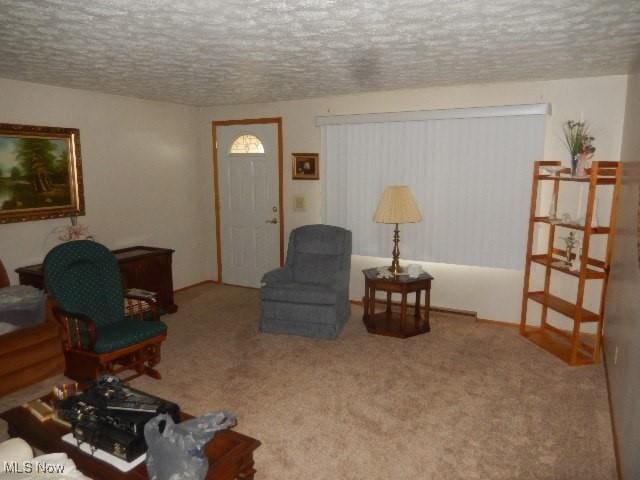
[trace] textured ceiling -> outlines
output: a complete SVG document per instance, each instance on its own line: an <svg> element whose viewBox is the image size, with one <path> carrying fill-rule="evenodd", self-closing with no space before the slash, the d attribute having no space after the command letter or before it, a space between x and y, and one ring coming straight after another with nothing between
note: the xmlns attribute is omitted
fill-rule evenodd
<svg viewBox="0 0 640 480"><path fill-rule="evenodd" d="M481 82L545 79L629 73L640 59L640 0L250 0L101 0L0 0L0 77L194 105L210 105L272 101L369 91Z"/></svg>

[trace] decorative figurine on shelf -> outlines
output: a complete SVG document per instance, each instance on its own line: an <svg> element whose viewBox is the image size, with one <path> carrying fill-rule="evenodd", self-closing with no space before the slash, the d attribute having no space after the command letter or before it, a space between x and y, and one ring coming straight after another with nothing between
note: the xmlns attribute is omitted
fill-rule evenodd
<svg viewBox="0 0 640 480"><path fill-rule="evenodd" d="M590 167L592 158L595 151L595 147L589 146L589 152L584 152L579 155L577 169L575 174L579 177L584 177L588 175L587 169Z"/></svg>
<svg viewBox="0 0 640 480"><path fill-rule="evenodd" d="M583 251L582 247L580 247L576 255L575 260L572 265L570 269L576 272L580 272L582 264L582 257Z"/></svg>
<svg viewBox="0 0 640 480"><path fill-rule="evenodd" d="M573 250L579 245L579 241L576 237L575 232L571 231L567 237L561 237L565 244L565 260L564 262L567 267L571 268L573 263Z"/></svg>
<svg viewBox="0 0 640 480"><path fill-rule="evenodd" d="M558 193L554 192L552 197L551 200L549 207L548 215L550 223L557 223L557 194Z"/></svg>
<svg viewBox="0 0 640 480"><path fill-rule="evenodd" d="M418 278L423 272L421 265L417 264L409 264L407 268L407 272L410 278Z"/></svg>
<svg viewBox="0 0 640 480"><path fill-rule="evenodd" d="M590 135L589 127L585 121L579 122L569 120L564 124L563 129L565 141L568 149L571 155L571 176L585 176L588 165L596 149L592 144L594 137Z"/></svg>
<svg viewBox="0 0 640 480"><path fill-rule="evenodd" d="M561 166L557 166L553 165L551 166L547 166L542 169L548 174L553 176L557 176L559 174L563 167Z"/></svg>
<svg viewBox="0 0 640 480"><path fill-rule="evenodd" d="M388 267L377 267L377 277L380 278L386 279L390 279L394 277L394 273L390 272Z"/></svg>
<svg viewBox="0 0 640 480"><path fill-rule="evenodd" d="M571 224L574 223L570 213L565 212L561 215L560 220L561 218L561 223L567 224Z"/></svg>

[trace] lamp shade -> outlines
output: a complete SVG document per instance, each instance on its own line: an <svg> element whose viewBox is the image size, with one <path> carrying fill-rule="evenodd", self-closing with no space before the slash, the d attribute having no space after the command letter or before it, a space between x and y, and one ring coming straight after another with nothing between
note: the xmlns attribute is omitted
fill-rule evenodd
<svg viewBox="0 0 640 480"><path fill-rule="evenodd" d="M422 216L411 192L407 186L387 186L384 191L373 218L374 222L379 223L392 224L415 223L422 221Z"/></svg>

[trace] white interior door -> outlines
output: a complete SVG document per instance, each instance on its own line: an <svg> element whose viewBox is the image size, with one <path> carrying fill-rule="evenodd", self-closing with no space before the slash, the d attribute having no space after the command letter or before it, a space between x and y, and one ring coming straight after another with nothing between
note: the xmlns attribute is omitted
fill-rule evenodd
<svg viewBox="0 0 640 480"><path fill-rule="evenodd" d="M261 278L264 273L279 266L280 252L280 225L278 175L278 159L277 124L272 124L218 125L216 133L218 146L217 154L219 174L220 226L222 281L229 284L253 287L259 287Z"/></svg>

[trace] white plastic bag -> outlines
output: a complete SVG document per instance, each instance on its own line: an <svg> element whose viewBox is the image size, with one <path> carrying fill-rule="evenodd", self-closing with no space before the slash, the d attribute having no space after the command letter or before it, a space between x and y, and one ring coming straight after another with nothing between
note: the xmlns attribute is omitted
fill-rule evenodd
<svg viewBox="0 0 640 480"><path fill-rule="evenodd" d="M236 424L236 419L232 414L225 412L213 412L175 425L170 415L164 414L158 415L146 423L144 430L145 439L148 447L146 463L150 480L204 480L208 469L208 460L204 454L204 447L214 436L217 431L231 427Z"/></svg>

